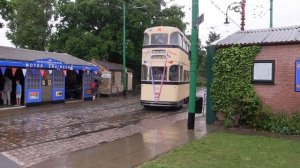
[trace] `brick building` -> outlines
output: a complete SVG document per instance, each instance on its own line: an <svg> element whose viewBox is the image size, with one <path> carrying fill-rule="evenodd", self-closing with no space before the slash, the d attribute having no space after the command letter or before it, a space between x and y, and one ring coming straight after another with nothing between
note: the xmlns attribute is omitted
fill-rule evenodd
<svg viewBox="0 0 300 168"><path fill-rule="evenodd" d="M274 112L285 112L289 113L294 112L300 112L300 26L294 26L292 27L287 27L241 31L237 32L218 42L212 47L217 50L220 48L228 47L236 45L246 46L250 46L254 45L262 47L260 52L253 61L253 76L252 78L254 87L263 104L271 107Z"/></svg>

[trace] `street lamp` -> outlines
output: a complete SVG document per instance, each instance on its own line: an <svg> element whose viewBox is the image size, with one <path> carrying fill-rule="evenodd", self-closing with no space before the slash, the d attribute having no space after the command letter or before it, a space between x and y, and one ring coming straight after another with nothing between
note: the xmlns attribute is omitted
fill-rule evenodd
<svg viewBox="0 0 300 168"><path fill-rule="evenodd" d="M123 66L122 71L123 69L123 76L122 74L123 80L123 96L126 96L127 85L126 74L126 1L124 0L123 7Z"/></svg>
<svg viewBox="0 0 300 168"><path fill-rule="evenodd" d="M123 73L122 78L123 76L123 96L126 96L127 85L126 66L126 0L124 0L123 3L123 64L122 69ZM144 5L141 7L135 7L134 5L133 9L139 9L147 7Z"/></svg>
<svg viewBox="0 0 300 168"><path fill-rule="evenodd" d="M245 21L245 6L246 0L242 0L241 2L234 2L230 4L227 8L226 12L226 16L224 24L229 24L228 17L228 10L233 10L234 12L241 13L241 30L244 31Z"/></svg>

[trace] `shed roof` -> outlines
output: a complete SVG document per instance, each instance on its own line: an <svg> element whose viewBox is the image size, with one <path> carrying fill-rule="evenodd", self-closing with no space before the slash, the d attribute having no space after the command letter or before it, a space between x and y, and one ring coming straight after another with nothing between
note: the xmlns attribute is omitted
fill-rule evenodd
<svg viewBox="0 0 300 168"><path fill-rule="evenodd" d="M95 60L91 61L97 64L105 67L110 71L121 71L123 70L122 68L124 67L120 64L118 64L110 62ZM129 68L127 68L128 73L129 72L133 72L133 70Z"/></svg>
<svg viewBox="0 0 300 168"><path fill-rule="evenodd" d="M75 57L68 54L62 53L57 53L51 52L39 51L24 49L15 48L0 46L0 60L5 60L20 61L24 61L29 62L41 59L49 59L49 58L57 60L66 63L64 64L77 65L90 66L94 66L93 64Z"/></svg>
<svg viewBox="0 0 300 168"><path fill-rule="evenodd" d="M270 28L264 29L258 29L243 31L239 31L221 40L214 44L216 46L220 46L220 47L224 46L239 45L254 45L258 44L262 45L273 44L297 43L300 43L300 26L293 26L289 27Z"/></svg>

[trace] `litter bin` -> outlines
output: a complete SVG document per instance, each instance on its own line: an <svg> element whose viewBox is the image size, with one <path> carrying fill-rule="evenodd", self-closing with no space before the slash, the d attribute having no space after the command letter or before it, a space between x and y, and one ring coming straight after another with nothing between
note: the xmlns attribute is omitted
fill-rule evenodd
<svg viewBox="0 0 300 168"><path fill-rule="evenodd" d="M195 113L202 113L203 105L203 97L197 97L196 100L196 106Z"/></svg>

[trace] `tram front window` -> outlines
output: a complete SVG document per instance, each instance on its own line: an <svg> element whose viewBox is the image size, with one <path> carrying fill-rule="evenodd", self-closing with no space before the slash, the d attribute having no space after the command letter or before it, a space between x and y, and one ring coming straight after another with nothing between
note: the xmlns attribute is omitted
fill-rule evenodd
<svg viewBox="0 0 300 168"><path fill-rule="evenodd" d="M151 77L150 77L152 81L152 76L153 76L153 80L162 80L163 74L165 68L163 67L152 67L152 75L150 75ZM163 80L166 80L166 73L165 71L164 78Z"/></svg>
<svg viewBox="0 0 300 168"><path fill-rule="evenodd" d="M169 70L169 80L172 81L178 81L179 79L179 66L177 65L172 65Z"/></svg>
<svg viewBox="0 0 300 168"><path fill-rule="evenodd" d="M151 44L154 45L167 45L168 43L168 34L166 33L154 33L156 34L152 34L151 37Z"/></svg>

